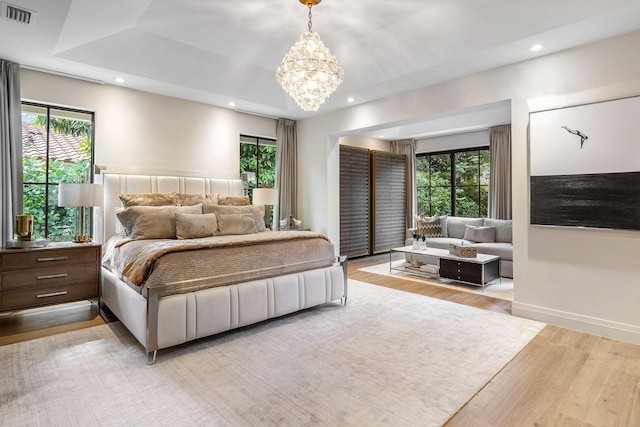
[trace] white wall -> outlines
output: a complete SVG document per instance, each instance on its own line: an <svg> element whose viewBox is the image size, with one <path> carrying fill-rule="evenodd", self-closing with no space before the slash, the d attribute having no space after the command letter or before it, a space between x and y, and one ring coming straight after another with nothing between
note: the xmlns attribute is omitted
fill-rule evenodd
<svg viewBox="0 0 640 427"><path fill-rule="evenodd" d="M391 143L388 141L369 137L362 135L354 135L352 136L342 136L339 140L339 144L348 146L380 151L384 151L391 152Z"/></svg>
<svg viewBox="0 0 640 427"><path fill-rule="evenodd" d="M640 344L640 264L637 260L640 232L535 227L529 225L528 151L527 130L529 112L635 95L640 95L640 31L551 55L454 80L298 122L298 138L301 175L299 185L301 219L315 230L324 230L335 243L339 243L338 185L336 177L337 161L334 152L338 136L383 123L393 123L503 100L511 100L512 130L515 300L513 306L513 313Z"/></svg>
<svg viewBox="0 0 640 427"><path fill-rule="evenodd" d="M463 149L489 146L489 130L481 130L479 131L469 132L435 137L420 139L416 139L416 153L424 153Z"/></svg>
<svg viewBox="0 0 640 427"><path fill-rule="evenodd" d="M193 175L205 175L218 178L239 178L239 134L245 134L275 138L277 120L245 114L213 106L106 84L101 84L23 69L21 73L21 96L25 99L95 111L95 161L97 165L145 171L188 172Z"/></svg>

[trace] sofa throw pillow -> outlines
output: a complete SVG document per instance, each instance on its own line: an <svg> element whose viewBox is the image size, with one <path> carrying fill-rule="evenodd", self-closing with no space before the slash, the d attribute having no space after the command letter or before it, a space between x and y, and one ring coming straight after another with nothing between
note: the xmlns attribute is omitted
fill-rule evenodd
<svg viewBox="0 0 640 427"><path fill-rule="evenodd" d="M201 214L202 210L202 205L195 205L193 206L135 206L127 208L116 214L118 218L127 230L129 238L136 240L145 239L176 239L176 212L195 214Z"/></svg>
<svg viewBox="0 0 640 427"><path fill-rule="evenodd" d="M459 217L451 216L447 218L447 237L451 238L460 239L464 238L464 233L465 235L467 225L476 226L483 226L484 223L482 218L477 218Z"/></svg>
<svg viewBox="0 0 640 427"><path fill-rule="evenodd" d="M251 214L231 214L229 215L217 215L218 227L218 235L237 235L257 233L258 232Z"/></svg>
<svg viewBox="0 0 640 427"><path fill-rule="evenodd" d="M494 243L496 240L496 227L473 226L467 225L465 233L463 239L473 242L480 243Z"/></svg>
<svg viewBox="0 0 640 427"><path fill-rule="evenodd" d="M417 221L417 233L419 236L423 236L431 238L442 237L446 237L442 231L441 222L439 217L436 216L431 218L419 218Z"/></svg>
<svg viewBox="0 0 640 427"><path fill-rule="evenodd" d="M176 205L176 193L172 192L170 193L140 193L120 194L119 197L124 208L135 206L172 206Z"/></svg>
<svg viewBox="0 0 640 427"><path fill-rule="evenodd" d="M217 219L215 214L191 214L176 212L176 237L179 239L191 239L207 237L215 235L217 233L218 229Z"/></svg>
<svg viewBox="0 0 640 427"><path fill-rule="evenodd" d="M496 227L496 242L507 243L512 243L512 220L494 219L484 218L484 226Z"/></svg>

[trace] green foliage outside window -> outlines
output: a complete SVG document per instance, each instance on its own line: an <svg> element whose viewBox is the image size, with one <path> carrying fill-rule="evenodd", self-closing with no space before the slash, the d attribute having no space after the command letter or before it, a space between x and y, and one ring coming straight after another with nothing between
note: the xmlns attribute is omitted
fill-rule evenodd
<svg viewBox="0 0 640 427"><path fill-rule="evenodd" d="M249 195L251 195L252 189L258 187L273 188L275 184L276 154L276 149L275 145L266 145L255 143L246 143L242 142L240 145L240 172L252 172L256 173L257 181L249 183Z"/></svg>
<svg viewBox="0 0 640 427"><path fill-rule="evenodd" d="M417 156L416 161L416 176L418 207L418 213L422 215L451 215L469 217L486 217L488 212L488 197L490 157L488 148L479 150L470 150Z"/></svg>

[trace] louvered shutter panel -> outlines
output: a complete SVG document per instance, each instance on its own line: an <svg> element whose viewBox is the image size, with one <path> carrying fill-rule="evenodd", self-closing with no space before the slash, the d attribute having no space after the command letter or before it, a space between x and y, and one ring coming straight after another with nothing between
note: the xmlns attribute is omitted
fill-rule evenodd
<svg viewBox="0 0 640 427"><path fill-rule="evenodd" d="M372 213L373 217L373 253L385 252L395 247L404 246L405 237L406 187L406 155L384 152L372 151L373 181L373 202L375 208Z"/></svg>
<svg viewBox="0 0 640 427"><path fill-rule="evenodd" d="M352 257L370 254L370 236L369 232L370 224L370 159L369 150L345 146L340 146L340 254Z"/></svg>

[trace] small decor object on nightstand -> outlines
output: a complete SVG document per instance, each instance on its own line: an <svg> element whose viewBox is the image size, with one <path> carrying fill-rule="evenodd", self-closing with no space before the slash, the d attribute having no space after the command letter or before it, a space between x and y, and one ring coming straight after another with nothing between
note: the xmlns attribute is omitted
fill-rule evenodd
<svg viewBox="0 0 640 427"><path fill-rule="evenodd" d="M48 239L33 239L33 232L34 222L33 215L16 215L16 218L14 226L14 231L15 239L5 242L5 247L9 249L26 248L35 248L47 246L50 242Z"/></svg>
<svg viewBox="0 0 640 427"><path fill-rule="evenodd" d="M450 254L460 257L467 258L475 258L477 255L477 248L469 246L450 244L449 249Z"/></svg>

